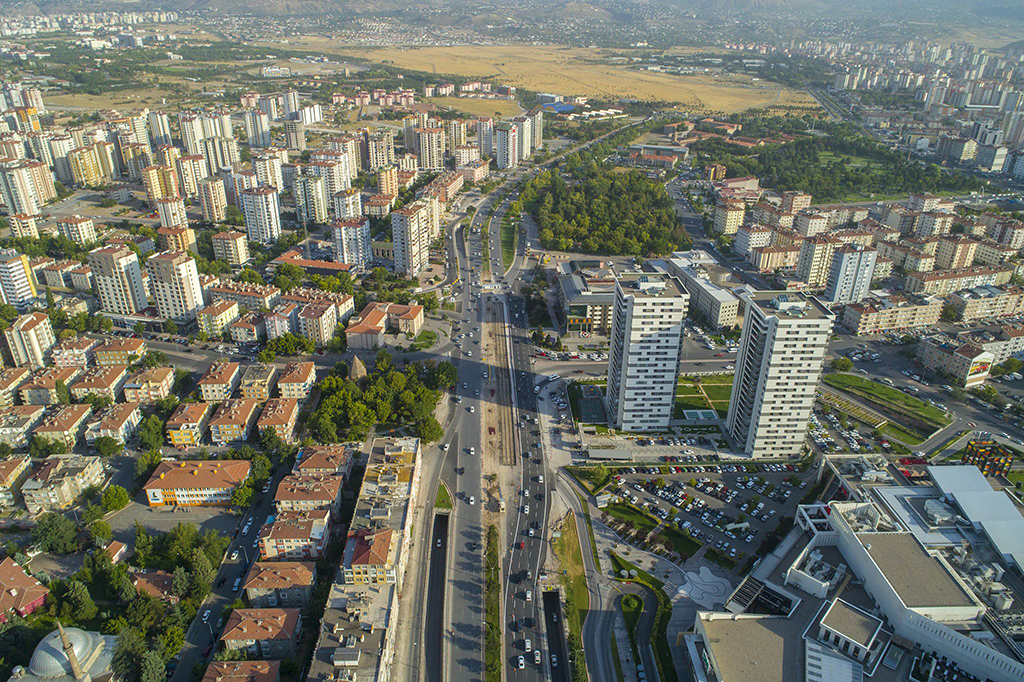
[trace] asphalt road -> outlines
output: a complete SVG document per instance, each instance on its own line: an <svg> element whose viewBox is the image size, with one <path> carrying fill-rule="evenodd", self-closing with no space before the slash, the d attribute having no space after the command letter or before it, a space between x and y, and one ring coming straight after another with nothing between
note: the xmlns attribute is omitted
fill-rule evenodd
<svg viewBox="0 0 1024 682"><path fill-rule="evenodd" d="M237 593L232 590L234 579L245 576L251 562L258 559L258 550L253 544L266 517L274 512L273 501L277 485L290 471L285 467L279 466L272 476L268 493L255 492L252 504L246 512L240 516L235 536L227 550L225 559L219 566L212 592L198 610L199 616L193 620L186 632L186 641L180 652L181 658L174 672L169 678L172 682L190 682L192 667L199 661L209 661L212 656L212 650L204 657L203 650L208 644L215 644L221 633L215 626L224 608L241 595L241 589ZM254 519L252 526L246 535L241 535L241 528L250 516ZM201 615L207 608L212 612L207 622L203 622ZM240 555L234 560L229 558L236 548Z"/></svg>

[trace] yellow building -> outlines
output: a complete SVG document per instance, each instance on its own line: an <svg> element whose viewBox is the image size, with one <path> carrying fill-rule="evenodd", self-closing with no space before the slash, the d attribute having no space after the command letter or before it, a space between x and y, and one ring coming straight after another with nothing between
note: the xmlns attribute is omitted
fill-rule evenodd
<svg viewBox="0 0 1024 682"><path fill-rule="evenodd" d="M178 406L166 423L166 431L168 442L176 448L186 448L199 445L205 432L212 408L212 404L204 402L200 403L183 403Z"/></svg>
<svg viewBox="0 0 1024 682"><path fill-rule="evenodd" d="M81 186L88 186L93 187L103 184L103 175L94 147L80 147L70 151L67 156L74 184Z"/></svg>
<svg viewBox="0 0 1024 682"><path fill-rule="evenodd" d="M226 505L230 503L232 494L236 487L248 478L250 471L250 462L243 460L212 461L162 461L157 467L149 480L144 487L147 501L151 507L164 506L193 506Z"/></svg>

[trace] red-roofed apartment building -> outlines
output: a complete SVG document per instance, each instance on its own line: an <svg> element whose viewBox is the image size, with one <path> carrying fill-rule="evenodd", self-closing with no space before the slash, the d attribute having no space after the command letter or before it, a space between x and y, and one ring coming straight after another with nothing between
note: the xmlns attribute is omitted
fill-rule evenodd
<svg viewBox="0 0 1024 682"><path fill-rule="evenodd" d="M34 578L28 575L12 558L9 557L0 562L0 608L0 622L8 623L8 614L13 611L22 617L26 617L44 604L46 597L49 593L49 589Z"/></svg>

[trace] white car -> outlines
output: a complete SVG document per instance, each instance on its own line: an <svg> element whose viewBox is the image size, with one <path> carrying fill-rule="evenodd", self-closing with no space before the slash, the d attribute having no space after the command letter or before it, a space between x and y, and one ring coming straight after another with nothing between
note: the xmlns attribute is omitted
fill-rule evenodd
<svg viewBox="0 0 1024 682"><path fill-rule="evenodd" d="M469 504L472 506L476 505L475 504L475 498L474 496L470 496L469 500Z"/></svg>
<svg viewBox="0 0 1024 682"><path fill-rule="evenodd" d="M475 413L475 408L474 406L470 406L469 410L471 413Z"/></svg>
<svg viewBox="0 0 1024 682"><path fill-rule="evenodd" d="M447 444L447 443L442 446L443 451L447 452L449 450L450 446L450 444Z"/></svg>
<svg viewBox="0 0 1024 682"><path fill-rule="evenodd" d="M525 661L524 657L520 655L517 660L517 665L518 669L524 669L525 667Z"/></svg>
<svg viewBox="0 0 1024 682"><path fill-rule="evenodd" d="M206 623L209 619L212 613L211 609L206 609L203 614L202 617L202 622Z"/></svg>
<svg viewBox="0 0 1024 682"><path fill-rule="evenodd" d="M239 551L240 550L236 549L231 553L230 558L232 560L237 560L239 556Z"/></svg>

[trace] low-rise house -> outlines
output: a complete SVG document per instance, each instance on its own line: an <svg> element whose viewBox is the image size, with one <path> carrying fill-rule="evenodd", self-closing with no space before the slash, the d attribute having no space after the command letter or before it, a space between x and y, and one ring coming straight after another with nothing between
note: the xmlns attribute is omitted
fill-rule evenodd
<svg viewBox="0 0 1024 682"><path fill-rule="evenodd" d="M228 327L240 317L238 302L221 300L199 311L198 316L199 329L211 337L221 337Z"/></svg>
<svg viewBox="0 0 1024 682"><path fill-rule="evenodd" d="M139 403L131 402L111 405L98 413L94 419L89 421L86 427L85 436L86 441L90 446L94 446L96 440L106 437L111 438L122 444L128 443L134 435L142 418L142 414Z"/></svg>
<svg viewBox="0 0 1024 682"><path fill-rule="evenodd" d="M28 616L43 605L50 590L36 579L30 575L18 564L10 556L0 561L0 622L8 623L10 614L14 613L23 618Z"/></svg>
<svg viewBox="0 0 1024 682"><path fill-rule="evenodd" d="M108 365L82 369L70 387L71 397L77 401L82 401L89 395L95 395L108 398L115 403L119 398L128 376L128 367L124 365Z"/></svg>
<svg viewBox="0 0 1024 682"><path fill-rule="evenodd" d="M14 399L23 384L28 381L31 375L31 370L23 367L0 369L0 407L7 407L14 404Z"/></svg>
<svg viewBox="0 0 1024 682"><path fill-rule="evenodd" d="M349 349L370 349L381 345L385 331L394 329L401 333L414 336L420 332L425 314L421 305L402 305L394 303L371 302L362 310L345 331Z"/></svg>
<svg viewBox="0 0 1024 682"><path fill-rule="evenodd" d="M315 474L292 474L283 478L277 488L274 500L275 509L280 512L328 509L336 519L340 511L344 481L344 477L335 475Z"/></svg>
<svg viewBox="0 0 1024 682"><path fill-rule="evenodd" d="M136 338L113 338L95 348L95 359L97 365L132 365L144 356L148 349L146 341Z"/></svg>
<svg viewBox="0 0 1024 682"><path fill-rule="evenodd" d="M260 529L258 541L261 560L285 559L290 560L316 560L324 554L330 534L330 522L331 514L327 508L307 511L295 511L279 512L273 523L266 524Z"/></svg>
<svg viewBox="0 0 1024 682"><path fill-rule="evenodd" d="M242 585L249 605L255 608L262 608L282 606L303 608L309 604L316 577L316 562L271 561L273 562L254 562L251 567Z"/></svg>
<svg viewBox="0 0 1024 682"><path fill-rule="evenodd" d="M63 443L68 452L72 451L83 434L86 422L92 411L92 406L88 404L71 404L55 406L48 411L33 432L33 438L42 438Z"/></svg>
<svg viewBox="0 0 1024 682"><path fill-rule="evenodd" d="M313 446L304 448L299 452L293 469L295 473L309 475L319 474L326 475L341 475L346 482L352 469L354 459L351 451L348 447L341 445L333 445L329 446Z"/></svg>
<svg viewBox="0 0 1024 682"><path fill-rule="evenodd" d="M28 445L31 432L42 420L47 407L43 405L16 405L0 409L0 442L5 443L13 449L17 449Z"/></svg>
<svg viewBox="0 0 1024 682"><path fill-rule="evenodd" d="M37 469L32 472L22 486L21 491L28 511L33 514L64 509L70 506L79 495L88 487L101 484L103 477L103 468L99 457L70 454L48 456Z"/></svg>
<svg viewBox="0 0 1024 682"><path fill-rule="evenodd" d="M5 508L13 506L20 494L20 488L30 473L31 467L31 459L26 456L13 456L0 461L0 508Z"/></svg>
<svg viewBox="0 0 1024 682"><path fill-rule="evenodd" d="M284 608L282 609L236 609L231 612L221 638L225 648L230 651L244 651L251 655L258 655L266 659L277 659L292 658L301 635L301 623L300 610L296 608Z"/></svg>
<svg viewBox="0 0 1024 682"><path fill-rule="evenodd" d="M214 661L210 663L201 682L280 682L280 661L255 661Z"/></svg>
<svg viewBox="0 0 1024 682"><path fill-rule="evenodd" d="M204 434L212 411L212 404L204 402L198 403L183 403L179 404L165 425L168 440L171 445L177 448L185 448L197 446L201 443Z"/></svg>
<svg viewBox="0 0 1024 682"><path fill-rule="evenodd" d="M95 358L95 349L101 345L98 340L82 336L76 336L56 342L51 351L53 364L58 367L87 367Z"/></svg>
<svg viewBox="0 0 1024 682"><path fill-rule="evenodd" d="M169 572L160 570L144 570L140 571L130 571L129 576L132 584L138 591L172 605L178 603L179 597L173 593L173 574Z"/></svg>
<svg viewBox="0 0 1024 682"><path fill-rule="evenodd" d="M280 374L277 384L281 398L291 398L303 402L309 395L316 380L315 364L311 362L294 362L286 365Z"/></svg>
<svg viewBox="0 0 1024 682"><path fill-rule="evenodd" d="M262 402L270 398L277 376L277 369L275 365L261 364L248 365L242 374L239 386L241 398L252 399Z"/></svg>
<svg viewBox="0 0 1024 682"><path fill-rule="evenodd" d="M230 504L232 492L249 477L251 467L249 462L244 460L202 461L165 461L158 465L143 489L150 506L176 506L180 507L220 505Z"/></svg>
<svg viewBox="0 0 1024 682"><path fill-rule="evenodd" d="M157 402L170 395L174 380L174 372L172 368L166 367L140 370L128 378L124 386L124 395L126 401L150 404Z"/></svg>
<svg viewBox="0 0 1024 682"><path fill-rule="evenodd" d="M127 557L127 545L119 541L113 540L107 545L106 550L111 559L111 564L118 564Z"/></svg>
<svg viewBox="0 0 1024 682"><path fill-rule="evenodd" d="M265 429L273 429L281 440L287 441L291 439L299 411L299 404L296 399L288 398L275 398L267 401L257 422L257 430L262 434Z"/></svg>
<svg viewBox="0 0 1024 682"><path fill-rule="evenodd" d="M219 361L212 363L198 383L203 400L209 402L218 402L230 398L240 382L240 363Z"/></svg>
<svg viewBox="0 0 1024 682"><path fill-rule="evenodd" d="M58 368L54 367L47 367L36 370L28 381L22 384L19 390L22 405L49 405L59 403L61 399L59 392L59 386L67 387L77 377L82 370L77 367Z"/></svg>

